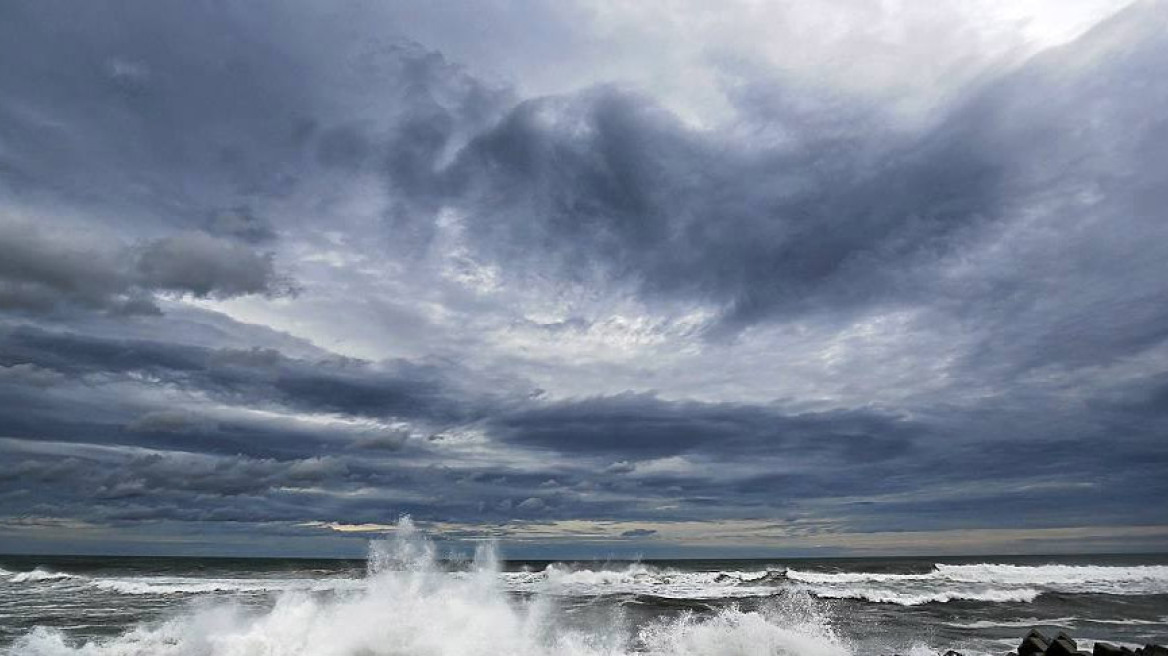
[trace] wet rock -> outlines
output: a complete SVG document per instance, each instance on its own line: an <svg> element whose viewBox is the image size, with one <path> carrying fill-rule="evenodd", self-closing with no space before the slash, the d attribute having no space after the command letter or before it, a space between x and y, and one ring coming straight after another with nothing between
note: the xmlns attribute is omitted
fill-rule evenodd
<svg viewBox="0 0 1168 656"><path fill-rule="evenodd" d="M1035 629L1032 629L1024 638L1017 651L1018 656L1036 656L1045 652L1050 645L1051 639Z"/></svg>
<svg viewBox="0 0 1168 656"><path fill-rule="evenodd" d="M1115 645L1104 642L1095 642L1092 653L1093 656L1125 656L1125 650Z"/></svg>
<svg viewBox="0 0 1168 656"><path fill-rule="evenodd" d="M1045 651L1045 656L1078 656L1076 642L1064 633L1060 632Z"/></svg>
<svg viewBox="0 0 1168 656"><path fill-rule="evenodd" d="M1168 656L1168 648L1159 645L1149 644L1135 650L1105 642L1095 642L1091 652L1079 650L1076 641L1062 631L1052 639L1033 628L1024 638L1016 652L1010 652L1007 656Z"/></svg>

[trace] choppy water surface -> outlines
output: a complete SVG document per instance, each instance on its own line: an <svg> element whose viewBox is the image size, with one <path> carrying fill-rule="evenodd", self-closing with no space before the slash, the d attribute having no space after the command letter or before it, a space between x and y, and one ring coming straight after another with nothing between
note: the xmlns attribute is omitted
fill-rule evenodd
<svg viewBox="0 0 1168 656"><path fill-rule="evenodd" d="M1168 643L1168 556L1120 556L953 559L714 560L629 563L497 562L489 552L481 552L473 563L439 564L428 542L416 535L373 545L369 561L223 559L0 557L0 655L27 656L58 654L169 656L285 655L342 656L502 654L714 654L839 656L900 652L920 655L952 648L969 653L1005 654L1031 626L1067 631L1087 646L1096 639L1129 644Z"/></svg>

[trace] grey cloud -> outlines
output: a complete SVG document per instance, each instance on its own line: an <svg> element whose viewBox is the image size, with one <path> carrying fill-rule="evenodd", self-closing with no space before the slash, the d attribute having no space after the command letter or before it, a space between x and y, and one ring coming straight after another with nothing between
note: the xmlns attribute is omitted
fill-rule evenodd
<svg viewBox="0 0 1168 656"><path fill-rule="evenodd" d="M336 412L362 416L415 418L441 424L470 421L483 412L484 403L495 395L509 392L502 388L486 393L465 388L476 376L451 364L420 364L402 360L375 364L357 360L338 358L315 361L287 357L272 349L214 349L150 340L122 340L98 338L22 327L0 332L0 363L7 365L29 364L70 375L131 376L146 374L179 386L238 404L278 404L308 412Z"/></svg>
<svg viewBox="0 0 1168 656"><path fill-rule="evenodd" d="M291 281L276 274L272 255L258 255L247 247L212 237L203 233L190 232L154 241L143 249L137 261L138 272L149 288L182 293L189 293L197 297L228 298L247 294L284 295L295 293L295 286Z"/></svg>
<svg viewBox="0 0 1168 656"><path fill-rule="evenodd" d="M657 534L658 530L648 529L631 529L621 533L621 537L632 538L640 538L649 537Z"/></svg>
<svg viewBox="0 0 1168 656"><path fill-rule="evenodd" d="M47 388L64 382L65 378L62 374L27 363L19 363L0 367L0 384L6 384L27 385L40 388Z"/></svg>
<svg viewBox="0 0 1168 656"><path fill-rule="evenodd" d="M138 433L159 433L198 434L212 432L219 428L215 422L188 411L176 410L159 410L147 412L126 425L127 430Z"/></svg>
<svg viewBox="0 0 1168 656"><path fill-rule="evenodd" d="M965 127L943 124L933 132L905 142L885 131L859 132L833 144L811 138L792 152L733 148L687 129L650 102L605 88L575 99L532 101L519 106L494 129L476 138L452 168L480 245L501 261L556 268L564 274L585 279L599 266L604 274L634 282L647 296L695 297L724 308L724 319L731 324L751 323L782 312L802 312L824 304L845 305L888 297L901 270L945 251L959 231L975 226L995 213L1001 201L1004 162L982 148L982 136ZM818 128L797 123L784 126L795 134Z"/></svg>
<svg viewBox="0 0 1168 656"><path fill-rule="evenodd" d="M277 237L270 221L257 215L253 209L246 205L212 211L206 224L206 228L209 233L221 236L232 237L250 243L264 243L272 241Z"/></svg>
<svg viewBox="0 0 1168 656"><path fill-rule="evenodd" d="M669 402L648 394L627 394L548 403L490 419L488 423L495 435L504 440L571 453L659 457L691 452L747 454L751 452L821 454L857 461L875 461L897 457L910 449L914 438L922 433L920 427L898 417L858 411L792 413L765 406L725 403ZM619 461L608 470L617 473L632 471L627 462Z"/></svg>
<svg viewBox="0 0 1168 656"><path fill-rule="evenodd" d="M97 499L114 500L161 495L168 503L189 494L229 497L260 494L278 487L317 484L327 481L342 482L348 475L347 465L332 458L311 458L283 461L232 456L213 456L176 452L130 454L95 461L82 457L51 459L15 456L13 465L4 478L12 484L36 482L53 485L55 494L66 493L77 503L85 493L92 493Z"/></svg>
<svg viewBox="0 0 1168 656"><path fill-rule="evenodd" d="M72 236L65 234L47 234L30 222L0 219L0 308L33 311L54 310L60 303L117 310L157 312L157 308L137 289L121 253L114 249L91 248L73 243Z"/></svg>
<svg viewBox="0 0 1168 656"><path fill-rule="evenodd" d="M0 307L39 314L72 308L98 309L121 314L159 314L154 296L161 294L188 294L199 297L227 298L251 294L281 296L297 291L291 279L276 272L271 254L261 255L243 245L194 231L150 241L135 249L110 240L79 244L76 233L60 229L50 232L30 222L0 219Z"/></svg>

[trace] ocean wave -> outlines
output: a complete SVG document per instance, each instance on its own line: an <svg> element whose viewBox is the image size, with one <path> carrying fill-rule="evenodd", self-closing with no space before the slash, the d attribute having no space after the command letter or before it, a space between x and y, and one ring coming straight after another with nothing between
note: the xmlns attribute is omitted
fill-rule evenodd
<svg viewBox="0 0 1168 656"><path fill-rule="evenodd" d="M778 593L775 583L781 580L781 573L770 570L746 571L683 571L635 563L620 569L602 569L576 568L556 563L538 571L508 572L501 575L507 586L514 591L570 596L627 595L647 595L669 599L718 599L769 596Z"/></svg>
<svg viewBox="0 0 1168 656"><path fill-rule="evenodd" d="M439 568L428 545L403 524L393 542L375 546L368 577L361 588L342 595L316 595L298 591L282 592L271 608L259 609L223 599L194 606L167 621L140 624L120 636L76 644L59 630L42 627L20 636L3 654L9 656L222 656L259 653L288 655L359 654L370 656L397 654L467 655L504 653L528 656L621 656L627 654L709 656L730 653L746 656L849 656L850 650L833 632L829 621L819 611L819 603L804 593L789 590L751 613L732 607L702 618L690 613L631 630L618 613L584 622L561 611L554 597L539 595L521 599L509 594L489 548L481 550L473 570L453 577Z"/></svg>
<svg viewBox="0 0 1168 656"><path fill-rule="evenodd" d="M1075 622L1082 621L1078 617L1065 617L1044 619L1033 617L1009 620L980 620L968 622L942 622L940 623L953 628L969 629L1010 628L1029 629L1037 627L1047 627L1052 626L1064 628L1071 628Z"/></svg>
<svg viewBox="0 0 1168 656"><path fill-rule="evenodd" d="M819 598L856 599L877 603L884 603L905 606L915 606L930 603L946 603L954 601L977 601L998 603L1017 602L1031 602L1043 592L1036 589L1019 589L953 590L931 591L896 590L887 588L843 588L841 589L817 589L810 591Z"/></svg>
<svg viewBox="0 0 1168 656"><path fill-rule="evenodd" d="M1038 627L1057 627L1070 629L1081 623L1116 625L1123 626L1158 626L1168 624L1168 618L1161 618L1157 620L1150 620L1119 618L1094 618L1069 616L1071 617L1048 618L1044 619L1034 617L1011 620L981 620L969 622L941 622L947 626L964 629L1011 628L1028 629Z"/></svg>
<svg viewBox="0 0 1168 656"><path fill-rule="evenodd" d="M1145 594L1168 594L1168 566L1156 565L1135 566L1053 565L1032 566L984 563L967 565L936 564L929 573L901 574L859 572L823 572L788 569L786 574L789 579L814 584L897 583L932 582L1040 587L1052 591L1078 593Z"/></svg>
<svg viewBox="0 0 1168 656"><path fill-rule="evenodd" d="M1070 565L1051 565L1029 566L1005 564L988 564L954 565L938 564L934 567L939 578L964 582L1024 585L1035 585L1075 593L1154 594L1168 593L1168 566L1160 565L1128 566Z"/></svg>
<svg viewBox="0 0 1168 656"><path fill-rule="evenodd" d="M87 581L91 586L127 595L158 595L236 592L285 592L289 591L318 592L357 589L365 583L359 579L244 579L239 578L219 579L176 577L135 577L131 578L100 578Z"/></svg>
<svg viewBox="0 0 1168 656"><path fill-rule="evenodd" d="M861 599L877 603L916 605L960 600L994 602L1029 602L1046 593L1137 595L1168 594L1168 566L1106 566L1044 565L1032 566L984 563L967 565L936 564L931 572L920 573L828 572L788 569L785 576L819 597Z"/></svg>
<svg viewBox="0 0 1168 656"><path fill-rule="evenodd" d="M15 583L26 583L35 582L54 581L79 578L75 575L66 573L53 571L42 567L38 567L33 570L26 572L15 573L10 576L9 581Z"/></svg>

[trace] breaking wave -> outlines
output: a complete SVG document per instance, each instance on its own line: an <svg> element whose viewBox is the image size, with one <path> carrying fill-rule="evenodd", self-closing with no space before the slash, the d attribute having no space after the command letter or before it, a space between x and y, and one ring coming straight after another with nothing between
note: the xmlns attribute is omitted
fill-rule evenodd
<svg viewBox="0 0 1168 656"><path fill-rule="evenodd" d="M121 579L115 578L94 579L88 582L95 587L124 594L140 595L194 594L224 592L286 592L290 591L317 592L351 589L362 585L362 581L355 579L244 579L237 578L217 579L175 577L137 577Z"/></svg>
<svg viewBox="0 0 1168 656"><path fill-rule="evenodd" d="M683 571L635 563L621 569L579 569L556 562L539 571L509 572L501 574L508 586L517 591L570 596L589 596L619 594L644 595L675 599L729 599L776 595L776 586L784 583L782 570L738 571Z"/></svg>
<svg viewBox="0 0 1168 656"><path fill-rule="evenodd" d="M931 572L910 574L855 572L829 572L786 570L788 580L799 582L817 597L860 599L878 603L909 605L960 600L995 602L1031 602L1041 594L1051 592L1078 594L1146 595L1168 594L1168 566L1155 565L1122 567L1108 566L975 564L965 565L936 564Z"/></svg>
<svg viewBox="0 0 1168 656"><path fill-rule="evenodd" d="M54 581L77 578L75 575L59 572L52 571L47 569L38 567L31 571L12 574L4 571L5 575L10 575L9 581L13 583L23 583L49 581Z"/></svg>
<svg viewBox="0 0 1168 656"><path fill-rule="evenodd" d="M1168 595L1168 566L1156 565L1138 566L1008 565L1004 564L938 565L923 573L831 572L776 568L745 571L700 571L669 569L636 562L623 568L597 569L554 563L542 569L493 573L504 591L552 597L642 596L683 600L727 600L771 597L793 588L822 599L849 599L906 606L959 601L998 603L1027 603L1046 593L1131 595ZM366 578L223 578L146 576L93 578L38 568L28 572L2 574L10 583L76 584L127 595L190 595L214 593L238 593L343 592L364 589L381 571L371 571ZM446 570L440 575L450 579L474 578L482 573ZM375 553L369 562L379 562Z"/></svg>
<svg viewBox="0 0 1168 656"><path fill-rule="evenodd" d="M189 606L183 613L161 622L141 624L118 637L75 644L59 630L41 627L19 638L4 654L13 656L233 656L252 653L285 656L445 656L487 654L594 656L619 656L623 654L842 656L852 653L833 631L813 597L797 591L785 591L751 613L732 607L704 617L688 613L633 629L617 604L600 617L578 616L561 609L554 594L512 595L490 548L480 549L470 570L453 575L438 566L433 546L403 521L393 541L372 545L368 573L359 587L322 594L302 590L282 591L271 608L256 610L223 598Z"/></svg>

